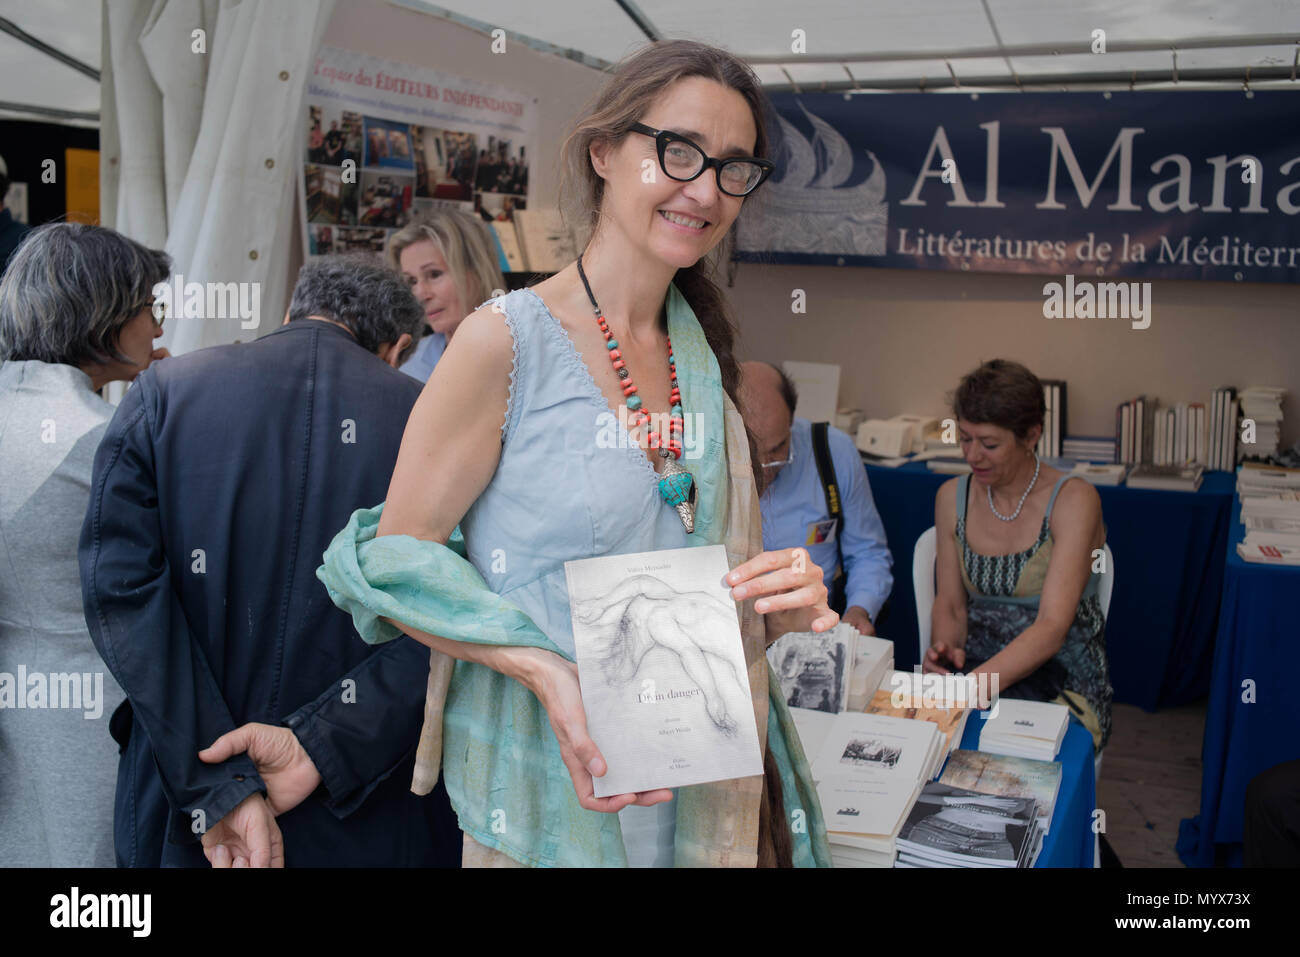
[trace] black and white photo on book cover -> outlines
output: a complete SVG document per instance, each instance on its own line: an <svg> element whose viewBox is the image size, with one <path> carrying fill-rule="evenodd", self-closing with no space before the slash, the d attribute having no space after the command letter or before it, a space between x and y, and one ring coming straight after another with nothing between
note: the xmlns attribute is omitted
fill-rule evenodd
<svg viewBox="0 0 1300 957"><path fill-rule="evenodd" d="M810 709L834 714L846 709L852 661L855 647L845 629L837 628L825 633L790 633L777 640L768 650L768 658L788 707Z"/></svg>
<svg viewBox="0 0 1300 957"><path fill-rule="evenodd" d="M878 715L846 712L836 719L817 755L810 762L814 779L822 783L876 780L902 781L907 792L923 778L937 731L934 724Z"/></svg>
<svg viewBox="0 0 1300 957"><path fill-rule="evenodd" d="M605 759L609 771L594 780L596 797L674 787L762 774L762 763L736 604L724 579L729 571L724 546L718 545L611 556L569 562L565 565L581 691L589 732Z"/></svg>

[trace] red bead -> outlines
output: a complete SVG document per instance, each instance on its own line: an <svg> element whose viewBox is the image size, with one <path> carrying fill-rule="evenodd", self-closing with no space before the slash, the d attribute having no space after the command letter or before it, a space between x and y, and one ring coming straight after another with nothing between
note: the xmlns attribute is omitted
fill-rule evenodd
<svg viewBox="0 0 1300 957"><path fill-rule="evenodd" d="M610 340L612 338L612 334L607 328L603 329L603 334L606 341Z"/></svg>
<svg viewBox="0 0 1300 957"><path fill-rule="evenodd" d="M631 379L624 381L622 388L625 396L633 394L637 391L637 387Z"/></svg>
<svg viewBox="0 0 1300 957"><path fill-rule="evenodd" d="M649 448L654 449L659 449L661 446L661 437L658 432L652 431L648 434L647 440Z"/></svg>
<svg viewBox="0 0 1300 957"><path fill-rule="evenodd" d="M621 359L621 351L616 348L608 351L609 357L613 360L617 360Z"/></svg>
<svg viewBox="0 0 1300 957"><path fill-rule="evenodd" d="M670 440L669 442L664 445L675 457L679 459L682 453L682 447L680 443L675 441Z"/></svg>
<svg viewBox="0 0 1300 957"><path fill-rule="evenodd" d="M635 423L638 426L646 424L650 421L649 415L643 411L639 411L636 413L637 417Z"/></svg>
<svg viewBox="0 0 1300 957"><path fill-rule="evenodd" d="M613 369L618 370L624 368L626 364L623 360L619 359L615 359L613 363Z"/></svg>

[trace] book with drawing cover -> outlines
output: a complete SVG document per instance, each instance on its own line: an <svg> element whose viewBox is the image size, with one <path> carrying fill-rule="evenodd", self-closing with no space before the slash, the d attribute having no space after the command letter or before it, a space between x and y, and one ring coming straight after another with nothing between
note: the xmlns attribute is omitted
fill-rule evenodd
<svg viewBox="0 0 1300 957"><path fill-rule="evenodd" d="M565 563L581 692L589 732L609 766L606 775L594 778L596 797L664 788L674 788L764 773L736 605L724 580L729 571L724 545L714 545L595 558Z"/></svg>
<svg viewBox="0 0 1300 957"><path fill-rule="evenodd" d="M1044 833L1048 833L1063 774L1063 764L1053 761L1043 761L971 750L959 749L951 754L939 782L955 787L1005 797L1033 797L1037 803L1039 821Z"/></svg>

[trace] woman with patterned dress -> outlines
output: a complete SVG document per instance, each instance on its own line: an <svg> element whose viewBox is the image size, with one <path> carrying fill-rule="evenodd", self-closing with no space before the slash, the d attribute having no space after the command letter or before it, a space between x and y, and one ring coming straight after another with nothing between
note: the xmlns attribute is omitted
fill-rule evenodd
<svg viewBox="0 0 1300 957"><path fill-rule="evenodd" d="M1051 701L1066 705L1091 732L1096 752L1103 748L1110 735L1112 692L1105 649L1105 621L1098 597L1099 574L1093 573L1106 541L1099 496L1092 484L1042 464L1035 453L1045 411L1041 383L1024 365L992 359L965 377L954 395L953 407L962 451L973 472L945 483L937 493L935 518L937 537L936 584L931 643L923 664L926 672L998 675L998 691L1003 697Z"/></svg>

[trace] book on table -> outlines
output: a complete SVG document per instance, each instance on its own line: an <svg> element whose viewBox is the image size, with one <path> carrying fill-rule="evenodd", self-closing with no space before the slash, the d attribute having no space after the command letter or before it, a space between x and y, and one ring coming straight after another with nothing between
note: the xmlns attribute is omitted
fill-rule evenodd
<svg viewBox="0 0 1300 957"><path fill-rule="evenodd" d="M899 672L889 672L865 709L869 713L907 719L928 721L936 725L943 738L941 753L946 756L955 750L961 741L971 709L967 707L940 707L934 704L926 704L924 697L916 701L916 696L902 693L901 689L912 688L911 675ZM903 675L905 681L897 682L892 680L895 675Z"/></svg>
<svg viewBox="0 0 1300 957"><path fill-rule="evenodd" d="M922 867L987 867L1010 868L1031 866L1041 843L1041 831L1037 823L1036 803L1033 798L989 795L932 781L924 787L902 827L896 841L900 864Z"/></svg>
<svg viewBox="0 0 1300 957"><path fill-rule="evenodd" d="M1084 479L1095 485L1102 486L1118 486L1128 473L1128 466L1121 464L1093 464L1082 462L1073 467L1070 474Z"/></svg>
<svg viewBox="0 0 1300 957"><path fill-rule="evenodd" d="M958 749L951 754L939 779L941 783L982 793L1008 797L1031 797L1036 801L1039 823L1045 835L1049 833L1051 820L1063 775L1063 765L1056 761L1044 761L972 750Z"/></svg>
<svg viewBox="0 0 1300 957"><path fill-rule="evenodd" d="M847 712L833 717L810 765L836 866L892 866L895 856L894 839L923 784L931 778L944 755L943 739L935 723L870 714Z"/></svg>
<svg viewBox="0 0 1300 957"><path fill-rule="evenodd" d="M846 710L860 711L893 665L893 642L879 637L862 635L850 625L840 622L830 631L818 633L810 632L786 633L769 647L767 653L769 664L782 690L782 696L792 711L808 709L834 714Z"/></svg>
<svg viewBox="0 0 1300 957"><path fill-rule="evenodd" d="M1067 730L1069 712L1066 706L1052 703L1002 697L997 700L996 712L987 718L981 731L979 750L989 752L1050 761L1055 759Z"/></svg>
<svg viewBox="0 0 1300 957"><path fill-rule="evenodd" d="M1200 486L1204 470L1201 465L1195 463L1186 465L1165 465L1141 464L1134 467L1127 477L1126 483L1129 488L1157 489L1195 492Z"/></svg>
<svg viewBox="0 0 1300 957"><path fill-rule="evenodd" d="M590 735L608 764L607 774L593 779L597 797L761 775L763 766L736 604L723 580L729 571L724 545L714 545L585 559L565 563L580 687Z"/></svg>

